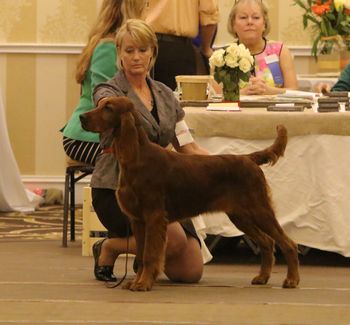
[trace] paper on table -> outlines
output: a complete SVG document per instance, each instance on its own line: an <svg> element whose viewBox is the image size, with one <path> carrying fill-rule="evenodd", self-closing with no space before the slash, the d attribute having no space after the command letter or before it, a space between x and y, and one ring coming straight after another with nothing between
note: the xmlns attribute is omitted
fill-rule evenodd
<svg viewBox="0 0 350 325"><path fill-rule="evenodd" d="M241 111L241 110L238 103L234 102L229 103L229 102L227 103L209 103L207 107L207 110L214 111Z"/></svg>
<svg viewBox="0 0 350 325"><path fill-rule="evenodd" d="M310 92L295 90L288 90L288 88L285 92L285 93L277 95L277 97L284 98L282 97L295 98L300 98L313 100L318 97L320 97L320 94L318 93Z"/></svg>
<svg viewBox="0 0 350 325"><path fill-rule="evenodd" d="M240 96L240 101L250 101L248 102L255 101L262 101L275 100L277 97L277 95L244 95Z"/></svg>

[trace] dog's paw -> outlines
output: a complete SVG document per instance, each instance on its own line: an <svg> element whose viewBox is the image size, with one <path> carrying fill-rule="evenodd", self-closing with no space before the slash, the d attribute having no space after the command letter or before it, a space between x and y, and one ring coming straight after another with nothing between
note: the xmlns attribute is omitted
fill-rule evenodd
<svg viewBox="0 0 350 325"><path fill-rule="evenodd" d="M132 284L129 289L132 291L150 291L153 285L153 283L145 283L140 281L136 283L134 283Z"/></svg>
<svg viewBox="0 0 350 325"><path fill-rule="evenodd" d="M133 285L135 281L136 280L131 280L129 281L122 286L122 289L130 290L130 289Z"/></svg>
<svg viewBox="0 0 350 325"><path fill-rule="evenodd" d="M129 289L133 291L147 291L151 290L153 286L154 280L152 277L145 276L145 274L142 274L144 275L140 278L136 279L137 280L133 282Z"/></svg>
<svg viewBox="0 0 350 325"><path fill-rule="evenodd" d="M151 288L141 285L137 285L133 286L129 289L132 291L150 291L151 289Z"/></svg>
<svg viewBox="0 0 350 325"><path fill-rule="evenodd" d="M267 275L259 275L255 277L254 277L251 282L251 284L256 285L263 285L267 284L268 280L269 280L269 276Z"/></svg>
<svg viewBox="0 0 350 325"><path fill-rule="evenodd" d="M286 278L283 283L283 288L297 288L298 284L299 284L299 280Z"/></svg>

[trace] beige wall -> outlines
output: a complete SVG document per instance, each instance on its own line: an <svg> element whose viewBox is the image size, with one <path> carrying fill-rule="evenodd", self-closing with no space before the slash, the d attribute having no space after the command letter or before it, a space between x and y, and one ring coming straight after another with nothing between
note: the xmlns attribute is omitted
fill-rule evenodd
<svg viewBox="0 0 350 325"><path fill-rule="evenodd" d="M60 175L64 174L65 157L63 152L59 130L64 124L77 102L79 95L79 87L74 80L74 71L78 53L69 54L70 45L74 44L78 45L78 51L74 48L73 52L78 52L85 42L87 34L100 4L102 0L0 0L0 32L0 88L3 97L11 144L22 175Z"/></svg>
<svg viewBox="0 0 350 325"><path fill-rule="evenodd" d="M301 12L299 8L294 6L292 0L265 0L266 3L269 9L269 15L271 22L271 31L269 37L271 39L280 40L285 42L289 45L308 45L310 37L308 33L303 30L302 22L300 14ZM216 41L221 44L224 44L230 41L231 37L226 30L228 16L234 0L219 0L221 23L219 27L219 34Z"/></svg>
<svg viewBox="0 0 350 325"><path fill-rule="evenodd" d="M11 144L22 175L59 176L64 174L65 158L61 143L61 136L58 130L63 126L77 102L80 90L73 77L75 65L79 51L85 42L87 34L102 0L0 0L0 60L0 87L5 106ZM303 31L299 9L291 5L292 1L286 0L268 0L272 25L270 38L281 40L300 54L305 46L309 46L309 35ZM216 43L221 45L230 41L230 36L226 31L227 16L233 0L219 0L221 15L221 21ZM296 57L297 71L306 73L313 69L313 64L307 52Z"/></svg>

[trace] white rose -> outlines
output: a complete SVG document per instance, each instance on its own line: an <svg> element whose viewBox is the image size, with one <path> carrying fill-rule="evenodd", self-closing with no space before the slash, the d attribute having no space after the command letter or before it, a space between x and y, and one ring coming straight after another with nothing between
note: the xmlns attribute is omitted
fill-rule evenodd
<svg viewBox="0 0 350 325"><path fill-rule="evenodd" d="M225 56L225 64L230 67L233 68L237 67L238 65L238 57L236 56L234 56L229 53Z"/></svg>
<svg viewBox="0 0 350 325"><path fill-rule="evenodd" d="M246 73L250 71L252 66L248 58L244 57L239 61L239 68L242 72Z"/></svg>
<svg viewBox="0 0 350 325"><path fill-rule="evenodd" d="M249 50L250 49L248 49L242 44L239 45L240 57L242 58L246 58L250 63L252 66L254 63L254 59Z"/></svg>
<svg viewBox="0 0 350 325"><path fill-rule="evenodd" d="M232 44L226 48L226 53L227 53L233 57L238 57L240 53L239 47L240 46L235 43Z"/></svg>
<svg viewBox="0 0 350 325"><path fill-rule="evenodd" d="M243 44L239 44L238 47L239 55L244 56L247 51L247 49Z"/></svg>
<svg viewBox="0 0 350 325"><path fill-rule="evenodd" d="M220 49L215 51L214 52L210 58L209 57L209 62L211 69L214 69L216 67L221 67L225 64L224 57L225 51L224 49Z"/></svg>
<svg viewBox="0 0 350 325"><path fill-rule="evenodd" d="M251 52L247 53L247 55L243 58L245 58L249 61L251 65L254 65L254 57L249 53Z"/></svg>

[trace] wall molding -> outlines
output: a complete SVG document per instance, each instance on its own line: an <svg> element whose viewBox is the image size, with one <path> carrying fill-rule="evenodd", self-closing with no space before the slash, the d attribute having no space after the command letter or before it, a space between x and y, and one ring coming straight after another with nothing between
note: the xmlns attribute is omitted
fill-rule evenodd
<svg viewBox="0 0 350 325"><path fill-rule="evenodd" d="M297 56L312 57L311 50L311 46L305 46L300 45L296 46L288 46L288 48L292 54L293 56Z"/></svg>
<svg viewBox="0 0 350 325"><path fill-rule="evenodd" d="M30 43L0 43L0 53L5 54L62 54L80 54L85 44L63 44ZM302 56L311 57L311 46L305 45L289 45L288 47L294 56ZM222 47L222 45L215 45L215 47Z"/></svg>
<svg viewBox="0 0 350 325"><path fill-rule="evenodd" d="M24 54L80 54L84 45L85 44L55 44L49 43L51 44L39 43L0 43L0 53L7 54L19 54L17 53Z"/></svg>
<svg viewBox="0 0 350 325"><path fill-rule="evenodd" d="M24 183L38 183L59 184L63 184L65 181L65 177L64 175L60 176L50 176L30 175L21 175L21 178ZM90 181L91 176L87 176L80 181L82 183L89 183Z"/></svg>

